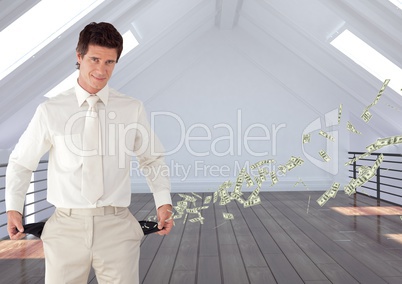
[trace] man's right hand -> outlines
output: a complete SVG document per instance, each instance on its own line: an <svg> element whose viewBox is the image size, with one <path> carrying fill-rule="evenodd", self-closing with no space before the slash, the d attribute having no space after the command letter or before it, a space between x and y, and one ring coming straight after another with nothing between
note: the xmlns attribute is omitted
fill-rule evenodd
<svg viewBox="0 0 402 284"><path fill-rule="evenodd" d="M21 239L21 238L25 237L26 234L23 233L24 229L22 223L22 215L18 211L14 211L12 210L7 212L7 220L8 218L7 228L10 239L15 240Z"/></svg>

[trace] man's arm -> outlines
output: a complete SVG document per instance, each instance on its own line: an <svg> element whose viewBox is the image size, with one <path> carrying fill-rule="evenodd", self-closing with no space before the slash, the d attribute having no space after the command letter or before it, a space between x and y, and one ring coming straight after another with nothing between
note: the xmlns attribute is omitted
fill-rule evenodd
<svg viewBox="0 0 402 284"><path fill-rule="evenodd" d="M44 153L50 149L51 145L47 130L45 117L42 108L39 107L24 133L19 140L15 148L10 156L6 172L6 180L5 199L8 223L7 228L11 239L17 239L24 236L22 233L18 233L17 230L23 232L22 221L22 215L26 193L29 187L31 181L32 171L36 169L40 159Z"/></svg>
<svg viewBox="0 0 402 284"><path fill-rule="evenodd" d="M137 133L134 147L134 151L137 157L141 169L146 169L148 173L146 177L148 185L153 194L157 210L158 220L160 229L164 227L166 228L158 232L159 234L164 235L168 234L173 226L173 220L169 220L172 213L172 202L170 192L170 184L169 169L164 160L164 148L158 138L153 132L148 122L145 111L142 104L139 110L138 124L142 126L140 129L146 133ZM146 148L142 146L146 144Z"/></svg>

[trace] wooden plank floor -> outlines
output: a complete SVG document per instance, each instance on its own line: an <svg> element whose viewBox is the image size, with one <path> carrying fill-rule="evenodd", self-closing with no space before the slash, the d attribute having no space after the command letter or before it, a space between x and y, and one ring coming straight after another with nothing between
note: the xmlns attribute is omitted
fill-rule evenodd
<svg viewBox="0 0 402 284"><path fill-rule="evenodd" d="M188 222L197 215L190 214L184 224L184 218L175 220L176 225L169 236L149 235L143 238L141 246L140 267L140 283L196 283L200 284L231 283L315 283L362 283L367 284L402 283L402 221L397 210L394 205L358 194L355 198L340 193L321 208L315 201L323 192L260 192L262 204L247 208L234 201L222 207L217 203L202 211L204 224ZM44 262L39 239L29 238L18 243L4 240L0 244L0 283L44 283ZM153 199L151 194L133 194L133 201L130 209L139 220L155 215ZM233 214L234 220L229 221L223 218L224 212ZM88 283L97 284L95 275L92 271ZM173 196L174 204L183 198L176 194ZM375 211L366 207L378 207ZM203 198L211 193L202 193ZM202 205L200 200L195 206Z"/></svg>

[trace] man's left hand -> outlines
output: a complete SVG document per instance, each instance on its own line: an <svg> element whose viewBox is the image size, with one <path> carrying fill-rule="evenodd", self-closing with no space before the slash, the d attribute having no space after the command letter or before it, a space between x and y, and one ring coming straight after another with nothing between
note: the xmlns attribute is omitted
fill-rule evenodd
<svg viewBox="0 0 402 284"><path fill-rule="evenodd" d="M171 230L173 227L173 219L171 218L172 212L172 205L168 204L167 204L160 206L157 210L158 224L158 228L161 230L155 233L162 235L168 235Z"/></svg>

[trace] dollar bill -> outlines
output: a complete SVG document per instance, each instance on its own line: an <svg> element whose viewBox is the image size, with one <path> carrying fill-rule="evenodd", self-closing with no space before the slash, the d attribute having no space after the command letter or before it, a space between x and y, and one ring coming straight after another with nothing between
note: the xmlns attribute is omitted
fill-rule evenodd
<svg viewBox="0 0 402 284"><path fill-rule="evenodd" d="M367 108L366 108L362 114L361 117L366 123L368 123L372 117L372 115Z"/></svg>
<svg viewBox="0 0 402 284"><path fill-rule="evenodd" d="M268 173L267 169L265 168L260 168L258 171L260 180L263 182L266 181L266 176Z"/></svg>
<svg viewBox="0 0 402 284"><path fill-rule="evenodd" d="M213 194L213 203L216 203L218 199L218 193L219 195L218 191L215 191Z"/></svg>
<svg viewBox="0 0 402 284"><path fill-rule="evenodd" d="M371 152L367 152L363 154L350 160L349 162L345 163L345 166L350 165L357 161L358 160L359 160L368 156L371 155Z"/></svg>
<svg viewBox="0 0 402 284"><path fill-rule="evenodd" d="M202 217L197 217L195 218L189 219L189 221L193 223L197 222L201 222L199 223L203 224L203 220L206 218Z"/></svg>
<svg viewBox="0 0 402 284"><path fill-rule="evenodd" d="M265 164L274 163L275 163L275 160L271 159L269 160L263 160L256 163L250 166L250 169L254 169L258 167L260 167Z"/></svg>
<svg viewBox="0 0 402 284"><path fill-rule="evenodd" d="M352 178L347 185L344 186L344 189L345 193L349 195L349 196L356 191L357 184L357 180Z"/></svg>
<svg viewBox="0 0 402 284"><path fill-rule="evenodd" d="M377 104L382 95L390 81L390 79L386 79L383 83L383 84L377 95L375 99L368 107L369 108L370 108L376 104Z"/></svg>
<svg viewBox="0 0 402 284"><path fill-rule="evenodd" d="M303 138L302 140L303 144L309 143L311 140L311 134L304 134L302 138Z"/></svg>
<svg viewBox="0 0 402 284"><path fill-rule="evenodd" d="M229 195L224 195L226 196L221 197L219 204L219 205L223 206L231 202L232 199L231 199Z"/></svg>
<svg viewBox="0 0 402 284"><path fill-rule="evenodd" d="M367 146L366 145L366 150L371 153L372 152L373 152L379 149L379 146L375 143L373 143L371 144Z"/></svg>
<svg viewBox="0 0 402 284"><path fill-rule="evenodd" d="M245 208L257 205L261 203L260 197L258 195L256 198L248 200L243 204L244 208Z"/></svg>
<svg viewBox="0 0 402 284"><path fill-rule="evenodd" d="M393 140L392 137L386 137L388 138L383 138L377 139L377 141L375 143L378 148L382 148L393 144Z"/></svg>
<svg viewBox="0 0 402 284"><path fill-rule="evenodd" d="M356 187L358 186L357 184L357 180L352 178L348 184L344 186L344 190L345 194L348 194L349 196L354 193L356 192Z"/></svg>
<svg viewBox="0 0 402 284"><path fill-rule="evenodd" d="M285 165L287 171L289 171L296 167L297 165L291 161L288 161Z"/></svg>
<svg viewBox="0 0 402 284"><path fill-rule="evenodd" d="M183 223L184 225L187 220L188 214L185 214L184 221L183 219Z"/></svg>
<svg viewBox="0 0 402 284"><path fill-rule="evenodd" d="M201 206L199 207L195 207L199 210L202 210L207 209L210 207L208 206Z"/></svg>
<svg viewBox="0 0 402 284"><path fill-rule="evenodd" d="M325 193L318 198L316 202L322 207L330 198L330 197L327 193L326 191Z"/></svg>
<svg viewBox="0 0 402 284"><path fill-rule="evenodd" d="M278 179L275 171L271 171L270 174L271 179L272 181L272 185L275 185L278 181Z"/></svg>
<svg viewBox="0 0 402 284"><path fill-rule="evenodd" d="M383 154L380 154L377 158L373 166L372 167L373 170L377 170L382 162L383 162L384 156Z"/></svg>
<svg viewBox="0 0 402 284"><path fill-rule="evenodd" d="M392 138L392 144L398 144L402 143L402 135L398 135L398 136L389 137Z"/></svg>
<svg viewBox="0 0 402 284"><path fill-rule="evenodd" d="M320 130L319 135L320 135L334 142L335 141L334 137L326 132L325 132L322 130Z"/></svg>
<svg viewBox="0 0 402 284"><path fill-rule="evenodd" d="M224 182L223 182L219 188L219 190L226 189L230 188L232 186L232 182L229 180Z"/></svg>
<svg viewBox="0 0 402 284"><path fill-rule="evenodd" d="M261 187L262 185L262 181L260 177L259 176L255 176L254 178L256 183L258 187Z"/></svg>
<svg viewBox="0 0 402 284"><path fill-rule="evenodd" d="M335 198L338 191L340 187L340 183L336 182L334 182L331 187L328 194L331 198Z"/></svg>
<svg viewBox="0 0 402 284"><path fill-rule="evenodd" d="M245 180L246 178L247 187L250 187L254 185L254 183L250 175L246 172L244 174Z"/></svg>
<svg viewBox="0 0 402 284"><path fill-rule="evenodd" d="M325 162L329 162L331 159L329 155L323 150L321 150L320 149L319 154L323 159Z"/></svg>
<svg viewBox="0 0 402 284"><path fill-rule="evenodd" d="M204 200L204 204L209 204L211 202L212 196L206 196Z"/></svg>
<svg viewBox="0 0 402 284"><path fill-rule="evenodd" d="M238 200L240 197L241 199L241 197L243 193L239 193L233 192L230 194L230 198L233 200Z"/></svg>
<svg viewBox="0 0 402 284"><path fill-rule="evenodd" d="M291 156L290 161L291 161L298 166L302 165L304 163L304 159L303 161L300 157L297 157Z"/></svg>
<svg viewBox="0 0 402 284"><path fill-rule="evenodd" d="M278 168L278 170L285 174L287 170L287 167L283 165L279 165Z"/></svg>
<svg viewBox="0 0 402 284"><path fill-rule="evenodd" d="M231 198L230 198L229 194L225 193L223 195L222 193L220 197L221 197L219 204L219 205L223 205L222 206L227 204L231 202Z"/></svg>
<svg viewBox="0 0 402 284"><path fill-rule="evenodd" d="M353 193L351 193L353 189L350 185L351 184L348 184L344 186L344 193L349 195L349 196Z"/></svg>
<svg viewBox="0 0 402 284"><path fill-rule="evenodd" d="M338 109L338 124L340 124L341 120L342 109L342 105L341 103Z"/></svg>
<svg viewBox="0 0 402 284"><path fill-rule="evenodd" d="M177 201L177 206L174 207L174 208L179 214L184 212L188 205L188 202L186 201L179 201L178 203Z"/></svg>
<svg viewBox="0 0 402 284"><path fill-rule="evenodd" d="M370 167L366 166L360 166L358 169L358 175L362 175L369 170L370 170Z"/></svg>
<svg viewBox="0 0 402 284"><path fill-rule="evenodd" d="M182 218L183 214L177 214L173 216L173 219L178 219Z"/></svg>
<svg viewBox="0 0 402 284"><path fill-rule="evenodd" d="M248 200L257 198L260 192L260 187L257 187L257 188L253 190L253 191L249 197Z"/></svg>
<svg viewBox="0 0 402 284"><path fill-rule="evenodd" d="M399 136L394 136L383 138L381 138L377 139L375 143L374 143L377 148L377 149L391 145L398 144L402 143L402 136L398 135Z"/></svg>
<svg viewBox="0 0 402 284"><path fill-rule="evenodd" d="M202 197L199 195L193 192L192 193L193 195L198 198L202 200Z"/></svg>
<svg viewBox="0 0 402 284"><path fill-rule="evenodd" d="M245 168L242 168L238 176L237 177L234 189L235 194L236 193L240 193L243 182L243 179L246 173L246 172Z"/></svg>
<svg viewBox="0 0 402 284"><path fill-rule="evenodd" d="M179 194L180 198L181 197L186 201L190 202L195 203L197 199L193 196L190 196L186 194Z"/></svg>
<svg viewBox="0 0 402 284"><path fill-rule="evenodd" d="M347 124L347 130L351 131L353 133L358 134L362 134L360 131L356 130L356 128L352 125L350 121L348 121Z"/></svg>
<svg viewBox="0 0 402 284"><path fill-rule="evenodd" d="M350 162L345 164L345 165L349 165L356 161L369 155L373 152L383 147L390 146L388 145L398 144L402 143L402 137L401 135L397 135L397 136L388 137L384 138L380 138L376 140L377 141L365 147L368 152L367 152L351 161Z"/></svg>
<svg viewBox="0 0 402 284"><path fill-rule="evenodd" d="M194 214L198 214L199 212L198 213L198 208L187 208L186 211L188 213Z"/></svg>
<svg viewBox="0 0 402 284"><path fill-rule="evenodd" d="M227 220L233 220L234 218L233 214L229 213L223 212L223 218Z"/></svg>
<svg viewBox="0 0 402 284"><path fill-rule="evenodd" d="M242 197L238 196L240 197L236 197L235 200L241 204L244 204L245 201Z"/></svg>
<svg viewBox="0 0 402 284"><path fill-rule="evenodd" d="M155 215L151 215L153 216L150 216L146 219L149 221L153 221L157 220L157 216Z"/></svg>

